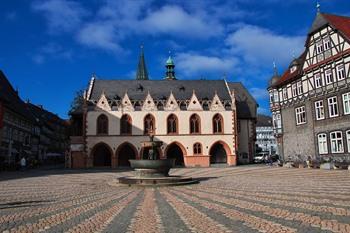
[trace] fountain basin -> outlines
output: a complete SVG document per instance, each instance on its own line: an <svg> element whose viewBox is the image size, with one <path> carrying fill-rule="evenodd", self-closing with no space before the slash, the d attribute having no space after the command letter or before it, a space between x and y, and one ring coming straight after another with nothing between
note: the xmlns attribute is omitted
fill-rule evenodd
<svg viewBox="0 0 350 233"><path fill-rule="evenodd" d="M135 171L135 176L138 177L148 177L146 178L153 177L165 177L169 176L169 171L175 164L175 159L163 159L159 160L129 160L131 166Z"/></svg>

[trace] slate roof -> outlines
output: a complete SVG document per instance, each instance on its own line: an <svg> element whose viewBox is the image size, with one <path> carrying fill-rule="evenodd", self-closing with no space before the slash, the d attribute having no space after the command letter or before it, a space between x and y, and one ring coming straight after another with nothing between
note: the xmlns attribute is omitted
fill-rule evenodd
<svg viewBox="0 0 350 233"><path fill-rule="evenodd" d="M31 114L37 119L37 123L42 124L46 124L49 122L54 122L61 125L65 125L65 121L53 113L50 112L40 106L35 105L31 103L26 103L26 107Z"/></svg>
<svg viewBox="0 0 350 233"><path fill-rule="evenodd" d="M256 112L258 105L256 101L250 94L248 90L239 82L229 82L228 85L231 91L233 90L235 93L237 112L237 118L242 119L252 119L256 118Z"/></svg>
<svg viewBox="0 0 350 233"><path fill-rule="evenodd" d="M256 126L259 127L272 126L272 117L270 116L259 114L257 116L257 122Z"/></svg>
<svg viewBox="0 0 350 233"><path fill-rule="evenodd" d="M5 107L20 115L33 123L34 119L30 113L26 108L26 107L25 103L21 100L16 91L15 91L3 72L0 69L0 99L2 99L4 103Z"/></svg>
<svg viewBox="0 0 350 233"><path fill-rule="evenodd" d="M123 98L126 92L131 100L144 100L149 92L154 100L167 100L171 92L172 92L176 99L181 100L187 100L191 98L194 90L198 100L212 100L216 92L221 100L231 100L231 98L224 80L103 80L95 79L91 94L90 99L95 100L99 100L100 96L104 92L108 99L113 99L117 100Z"/></svg>

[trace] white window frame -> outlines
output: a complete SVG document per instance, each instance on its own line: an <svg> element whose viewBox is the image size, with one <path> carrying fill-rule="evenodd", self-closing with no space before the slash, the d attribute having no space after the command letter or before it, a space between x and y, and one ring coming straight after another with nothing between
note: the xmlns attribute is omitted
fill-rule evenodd
<svg viewBox="0 0 350 233"><path fill-rule="evenodd" d="M344 153L344 149L342 133L341 131L335 131L330 133L331 151L331 153Z"/></svg>
<svg viewBox="0 0 350 233"><path fill-rule="evenodd" d="M277 90L275 90L274 93L274 100L275 102L279 102L279 94Z"/></svg>
<svg viewBox="0 0 350 233"><path fill-rule="evenodd" d="M331 49L331 41L329 37L327 37L323 39L323 47L324 51Z"/></svg>
<svg viewBox="0 0 350 233"><path fill-rule="evenodd" d="M347 130L346 133L347 147L348 152L350 152L350 130Z"/></svg>
<svg viewBox="0 0 350 233"><path fill-rule="evenodd" d="M344 80L346 75L345 74L345 69L344 64L341 64L336 67L337 73L337 78L340 82L340 80Z"/></svg>
<svg viewBox="0 0 350 233"><path fill-rule="evenodd" d="M300 106L302 107L295 108L296 126L297 125L301 125L306 123L306 115L305 106Z"/></svg>
<svg viewBox="0 0 350 233"><path fill-rule="evenodd" d="M304 94L303 93L302 82L300 81L301 82L297 82L297 89L298 95Z"/></svg>
<svg viewBox="0 0 350 233"><path fill-rule="evenodd" d="M320 74L319 73L315 75L315 87L318 88L322 86L322 79Z"/></svg>
<svg viewBox="0 0 350 233"><path fill-rule="evenodd" d="M317 43L316 41L316 50L317 54L321 54L324 50L324 46L322 41L320 39Z"/></svg>
<svg viewBox="0 0 350 233"><path fill-rule="evenodd" d="M342 96L343 104L344 115L346 115L350 114L350 92L346 93L345 92Z"/></svg>
<svg viewBox="0 0 350 233"><path fill-rule="evenodd" d="M325 82L327 85L333 83L333 77L332 70L330 69L328 70L326 70L325 73Z"/></svg>
<svg viewBox="0 0 350 233"><path fill-rule="evenodd" d="M292 95L293 97L297 96L297 87L295 82L293 85L292 83Z"/></svg>
<svg viewBox="0 0 350 233"><path fill-rule="evenodd" d="M330 118L339 116L339 113L337 100L337 96L333 96L333 97L328 98L328 108L329 116Z"/></svg>
<svg viewBox="0 0 350 233"><path fill-rule="evenodd" d="M318 135L318 144L319 154L328 154L328 147L327 138L327 134L323 133Z"/></svg>
<svg viewBox="0 0 350 233"><path fill-rule="evenodd" d="M283 88L283 100L287 100L288 98L288 93L287 88Z"/></svg>
<svg viewBox="0 0 350 233"><path fill-rule="evenodd" d="M315 108L316 120L320 120L325 119L325 115L324 108L323 100L318 100L320 101L315 101Z"/></svg>

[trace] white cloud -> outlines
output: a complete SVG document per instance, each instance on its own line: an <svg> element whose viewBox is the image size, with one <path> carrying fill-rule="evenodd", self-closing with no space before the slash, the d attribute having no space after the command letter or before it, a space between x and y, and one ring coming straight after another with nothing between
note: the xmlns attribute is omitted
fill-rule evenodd
<svg viewBox="0 0 350 233"><path fill-rule="evenodd" d="M116 52L120 52L123 50L122 49L119 45L117 34L115 27L111 24L106 23L102 22L96 22L94 23L90 23L84 26L78 33L77 38L78 42L93 48L102 48L102 49L111 51Z"/></svg>
<svg viewBox="0 0 350 233"><path fill-rule="evenodd" d="M234 58L223 58L212 56L208 56L190 53L178 53L175 58L175 62L177 69L187 76L194 75L201 75L214 72L218 75L224 75L224 73L228 72L234 68L238 61Z"/></svg>
<svg viewBox="0 0 350 233"><path fill-rule="evenodd" d="M230 48L233 54L242 56L244 60L250 64L258 64L270 66L274 60L279 64L284 65L290 62L293 53L297 55L301 53L304 47L305 36L286 36L277 34L267 29L251 25L240 25L239 28L228 36L225 42Z"/></svg>
<svg viewBox="0 0 350 233"><path fill-rule="evenodd" d="M169 34L178 37L182 37L205 38L214 37L222 34L223 30L222 24L217 23L213 17L209 20L201 17L200 15L190 14L182 8L178 6L171 6L167 5L158 10L149 13L145 19L140 22L141 27L140 29L147 32L151 34Z"/></svg>
<svg viewBox="0 0 350 233"><path fill-rule="evenodd" d="M47 1L37 1L33 3L32 7L35 11L42 12L47 20L48 25L50 33L56 33L62 31L72 31L78 27L81 23L83 17L88 15L88 13L79 3L67 0L49 0Z"/></svg>
<svg viewBox="0 0 350 233"><path fill-rule="evenodd" d="M39 49L37 53L32 56L32 60L37 64L43 64L48 59L59 59L70 60L72 57L72 51L64 48L60 45L56 43L50 43L46 44Z"/></svg>

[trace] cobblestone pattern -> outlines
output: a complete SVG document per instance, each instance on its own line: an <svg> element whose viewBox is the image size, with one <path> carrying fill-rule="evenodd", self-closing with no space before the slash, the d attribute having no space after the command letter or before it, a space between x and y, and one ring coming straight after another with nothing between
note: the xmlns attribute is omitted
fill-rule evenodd
<svg viewBox="0 0 350 233"><path fill-rule="evenodd" d="M67 171L62 170L14 172L0 174L0 232L85 232L224 232L339 232L350 233L350 172L342 170L334 171L303 169L272 168L263 166L245 166L230 168L198 168L172 169L172 175L183 175L195 177L202 181L198 184L187 186L152 188L129 187L117 184L110 185L110 181L121 176L130 175L129 171L95 170Z"/></svg>

